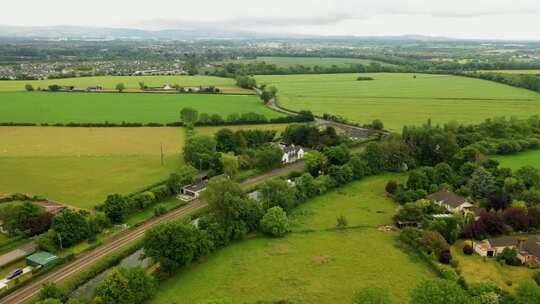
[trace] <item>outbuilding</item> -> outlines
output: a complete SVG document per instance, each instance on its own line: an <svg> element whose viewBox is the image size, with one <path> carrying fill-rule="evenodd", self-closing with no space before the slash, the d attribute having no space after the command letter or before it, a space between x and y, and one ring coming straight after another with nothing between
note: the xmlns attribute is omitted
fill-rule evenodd
<svg viewBox="0 0 540 304"><path fill-rule="evenodd" d="M37 268L45 267L51 265L57 261L58 257L48 252L42 251L33 254L27 257L26 260L27 265L30 266Z"/></svg>

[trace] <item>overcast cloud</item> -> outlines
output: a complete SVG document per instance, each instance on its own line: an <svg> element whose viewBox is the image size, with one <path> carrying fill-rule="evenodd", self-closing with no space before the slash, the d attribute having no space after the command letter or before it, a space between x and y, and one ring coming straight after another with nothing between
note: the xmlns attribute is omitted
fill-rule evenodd
<svg viewBox="0 0 540 304"><path fill-rule="evenodd" d="M217 27L222 29L258 31L269 33L295 34L376 36L414 34L468 38L531 39L540 40L540 0L281 0L263 1L231 0L155 0L151 1L129 0L16 0L2 0L0 14L0 24L29 26L74 25L106 27L134 27L146 29L191 28L203 26L207 28Z"/></svg>

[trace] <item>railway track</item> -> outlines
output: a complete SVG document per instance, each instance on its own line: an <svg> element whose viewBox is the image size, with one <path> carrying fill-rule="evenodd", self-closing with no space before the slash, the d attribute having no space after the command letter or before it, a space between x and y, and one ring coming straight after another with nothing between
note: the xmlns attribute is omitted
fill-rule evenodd
<svg viewBox="0 0 540 304"><path fill-rule="evenodd" d="M26 303L37 296L42 285L47 282L62 283L72 276L77 274L94 264L101 259L114 252L126 247L144 236L145 232L154 226L184 217L208 205L204 200L197 199L182 207L171 211L159 217L150 220L135 228L126 231L113 238L106 243L86 253L76 259L49 272L17 290L0 299L0 304L21 304ZM285 174L291 171L301 169L305 164L301 161L269 172L259 176L249 179L242 183L242 187L248 187L253 185L266 179Z"/></svg>

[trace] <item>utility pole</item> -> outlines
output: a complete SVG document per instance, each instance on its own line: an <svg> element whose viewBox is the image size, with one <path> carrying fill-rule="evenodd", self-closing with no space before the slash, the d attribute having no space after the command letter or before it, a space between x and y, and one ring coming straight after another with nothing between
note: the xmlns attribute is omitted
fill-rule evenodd
<svg viewBox="0 0 540 304"><path fill-rule="evenodd" d="M161 142L160 144L161 160L161 164L163 167L164 163L164 158L163 149L163 145Z"/></svg>

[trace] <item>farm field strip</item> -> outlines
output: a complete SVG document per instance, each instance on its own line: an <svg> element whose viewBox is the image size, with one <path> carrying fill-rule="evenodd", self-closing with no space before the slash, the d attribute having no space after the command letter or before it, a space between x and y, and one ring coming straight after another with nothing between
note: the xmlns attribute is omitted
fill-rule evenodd
<svg viewBox="0 0 540 304"><path fill-rule="evenodd" d="M161 123L168 123L180 120L179 114L181 109L187 107L195 108L199 113L218 114L225 118L229 115L250 112L258 113L270 118L278 117L283 115L266 108L257 96L243 96L210 94L165 94L143 93L121 93L110 94L88 93L59 93L37 92L17 92L13 93L0 93L0 122L64 123L75 122L97 123L106 121L115 123L128 122L148 123L152 122Z"/></svg>
<svg viewBox="0 0 540 304"><path fill-rule="evenodd" d="M451 121L466 123L475 123L494 116L506 116L527 117L534 114L540 114L540 94L530 91L479 79L444 75L433 75L398 73L372 73L368 74L300 75L274 76L256 76L258 82L276 86L278 90L278 101L281 106L293 110L310 110L319 115L329 113L342 116L355 122L366 123L376 119L381 119L387 128L399 132L404 125L421 124L430 119L435 123L445 123ZM370 81L356 81L357 75L368 76L375 79Z"/></svg>
<svg viewBox="0 0 540 304"><path fill-rule="evenodd" d="M494 158L500 162L500 167L507 167L513 169L518 169L524 166L532 166L540 169L540 150L534 150L528 151L518 153L514 155L502 156L498 156Z"/></svg>

